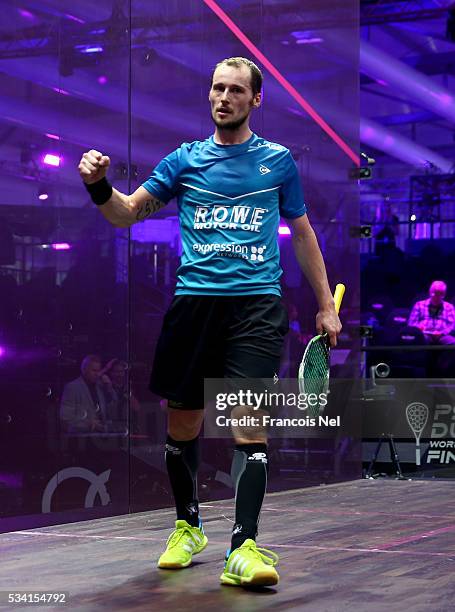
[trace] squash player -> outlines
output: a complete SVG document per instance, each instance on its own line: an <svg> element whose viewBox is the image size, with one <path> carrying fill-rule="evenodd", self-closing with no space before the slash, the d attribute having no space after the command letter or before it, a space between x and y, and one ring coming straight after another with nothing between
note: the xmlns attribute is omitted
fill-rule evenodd
<svg viewBox="0 0 455 612"><path fill-rule="evenodd" d="M183 144L159 163L145 183L131 195L126 195L113 188L106 178L110 158L95 149L84 154L79 165L79 172L94 202L108 221L116 227L127 227L146 218L177 197L183 249L174 298L166 315L156 350L151 380L151 389L168 400L168 435L165 448L165 460L176 504L177 520L157 567L177 569L188 567L194 554L201 552L207 545L198 510L197 481L199 434L203 418L203 379L213 377L273 378L278 369L283 340L288 328L287 313L281 301L279 253L277 239L280 216L289 223L296 258L313 289L319 305L316 321L317 332L327 331L333 347L341 327L327 279L323 258L308 218L296 166L288 149L254 134L249 127L250 113L261 105L262 74L254 63L244 58L228 58L217 64L212 77L209 99L215 131L207 140ZM255 546L259 516L266 489L268 465L267 440L264 431L236 432L232 474L236 490L235 522L221 583L235 585L272 585L278 583L277 554Z"/></svg>

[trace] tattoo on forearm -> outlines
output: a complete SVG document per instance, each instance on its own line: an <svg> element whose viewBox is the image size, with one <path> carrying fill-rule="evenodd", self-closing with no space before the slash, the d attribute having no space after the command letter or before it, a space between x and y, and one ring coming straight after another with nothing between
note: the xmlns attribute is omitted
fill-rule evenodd
<svg viewBox="0 0 455 612"><path fill-rule="evenodd" d="M141 221L145 219L156 212L160 209L166 205L156 198L152 198L146 201L144 205L141 206L136 215L136 220Z"/></svg>

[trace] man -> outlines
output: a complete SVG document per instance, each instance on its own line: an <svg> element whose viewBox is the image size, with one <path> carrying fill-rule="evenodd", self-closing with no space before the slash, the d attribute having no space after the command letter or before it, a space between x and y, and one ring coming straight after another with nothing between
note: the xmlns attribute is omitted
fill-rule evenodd
<svg viewBox="0 0 455 612"><path fill-rule="evenodd" d="M444 300L446 295L447 287L446 283L435 279L432 283L429 289L429 298L416 302L413 307L408 321L408 325L414 327L418 327L423 333L427 342L434 344L455 344L455 337L450 334L455 328L455 307L450 303Z"/></svg>
<svg viewBox="0 0 455 612"><path fill-rule="evenodd" d="M92 198L108 221L118 227L126 227L148 216L177 195L183 247L175 297L166 315L156 351L150 389L168 399L168 434L165 457L177 509L176 527L157 565L162 568L183 568L191 564L192 556L205 548L207 541L199 521L197 490L198 438L203 418L203 379L213 377L272 378L278 370L283 339L288 327L287 315L281 302L279 254L277 236L280 215L287 219L292 232L295 254L316 295L319 306L316 322L317 331L327 330L334 346L341 328L328 282L321 252L307 217L296 166L288 150L253 134L249 126L250 113L261 105L262 74L255 64L244 58L230 58L218 63L213 74L209 100L216 132L207 140L184 144L160 162L147 181L129 197L113 189L104 177L110 162L108 157L94 150L84 154L79 166L80 174ZM221 582L236 585L269 585L277 583L276 555L268 556L255 543L260 510L265 492L268 466L266 436L264 432L249 435L236 432L232 474L236 489L236 512L231 544Z"/></svg>
<svg viewBox="0 0 455 612"><path fill-rule="evenodd" d="M375 247L375 254L380 255L389 251L396 246L396 238L399 233L399 218L393 212L389 196L387 196L377 207L374 229Z"/></svg>
<svg viewBox="0 0 455 612"><path fill-rule="evenodd" d="M99 381L102 366L100 357L96 355L86 355L81 364L81 376L65 385L62 396L60 408L60 418L64 431L71 433L90 433L103 432L106 409L105 399Z"/></svg>
<svg viewBox="0 0 455 612"><path fill-rule="evenodd" d="M128 365L123 361L113 357L104 367L99 376L107 407L107 413L109 420L109 431L116 433L128 433L128 406L137 413L140 409L140 405L138 401L132 393L128 393L127 378Z"/></svg>

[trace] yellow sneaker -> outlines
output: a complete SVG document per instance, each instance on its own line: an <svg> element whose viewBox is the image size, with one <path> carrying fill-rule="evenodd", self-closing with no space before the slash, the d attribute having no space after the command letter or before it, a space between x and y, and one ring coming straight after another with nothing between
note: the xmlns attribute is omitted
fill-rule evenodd
<svg viewBox="0 0 455 612"><path fill-rule="evenodd" d="M236 549L227 557L224 570L220 577L221 584L240 586L271 586L277 584L279 580L279 576L274 567L277 565L279 557L276 553L263 548L258 548L255 541L251 539L247 539L240 547Z"/></svg>
<svg viewBox="0 0 455 612"><path fill-rule="evenodd" d="M176 520L176 527L167 540L167 548L160 557L158 563L158 567L164 569L178 569L188 567L192 561L192 555L201 552L207 546L208 540L203 531L202 524L198 527L194 527L190 525L184 520Z"/></svg>

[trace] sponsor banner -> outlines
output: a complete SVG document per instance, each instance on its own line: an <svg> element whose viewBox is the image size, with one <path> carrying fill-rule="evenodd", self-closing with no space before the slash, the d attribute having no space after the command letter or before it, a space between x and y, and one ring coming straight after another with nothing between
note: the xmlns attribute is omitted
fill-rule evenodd
<svg viewBox="0 0 455 612"><path fill-rule="evenodd" d="M439 464L444 465L455 463L455 385L453 379L386 379L383 384L365 389L359 404L362 412L362 430L364 438L377 438L383 436L391 436L395 438L415 441L416 451L415 464L423 466Z"/></svg>

